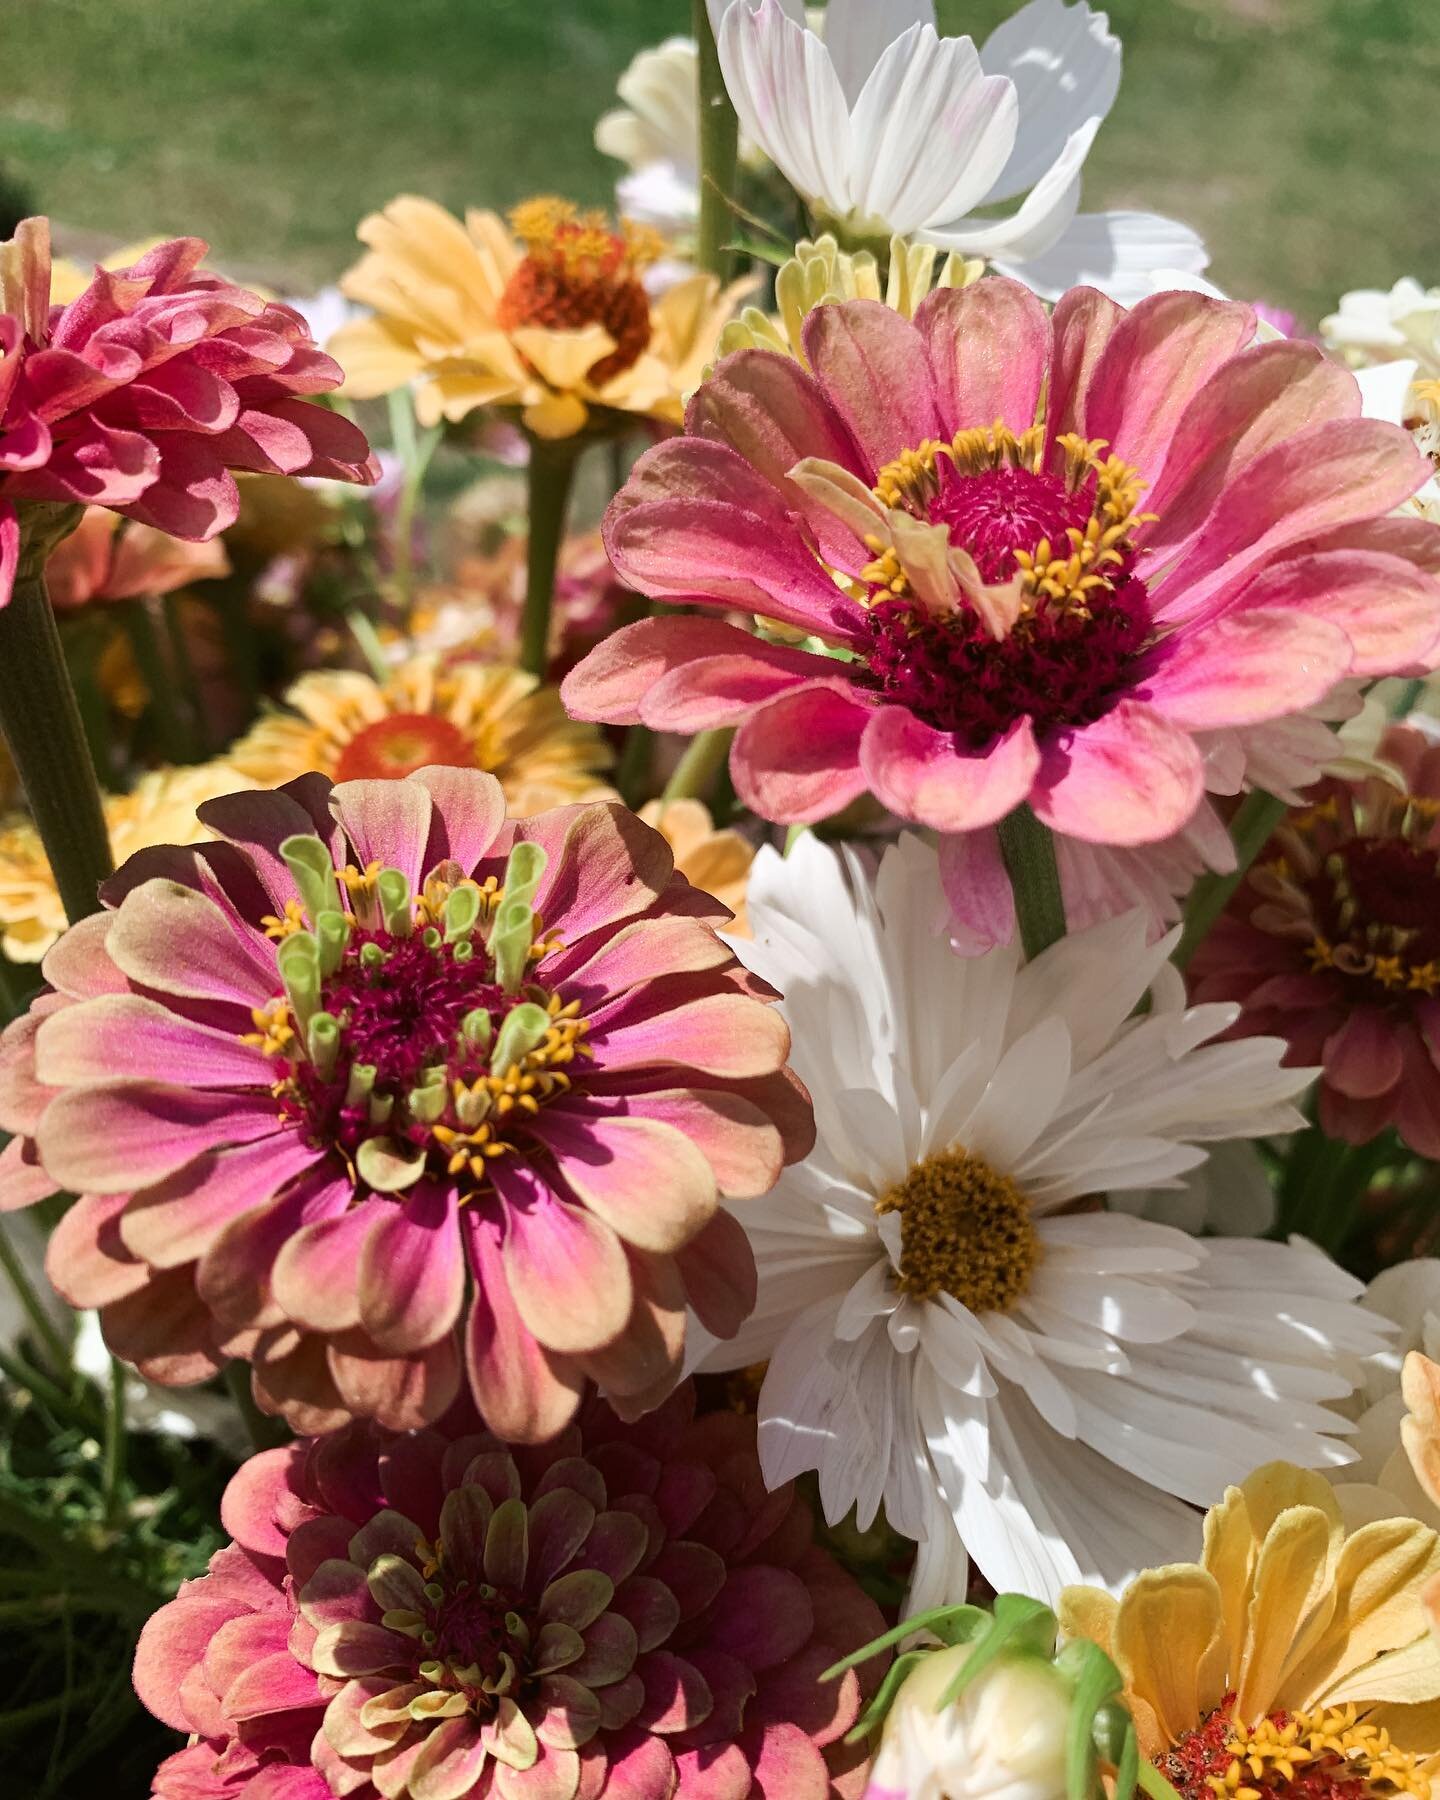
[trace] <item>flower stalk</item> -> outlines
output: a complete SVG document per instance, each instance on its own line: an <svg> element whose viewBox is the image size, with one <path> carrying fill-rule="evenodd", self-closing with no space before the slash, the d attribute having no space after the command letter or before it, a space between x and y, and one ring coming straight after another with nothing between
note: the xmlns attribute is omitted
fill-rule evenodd
<svg viewBox="0 0 1440 1800"><path fill-rule="evenodd" d="M700 269L724 279L729 259L726 249L732 230L731 199L734 189L738 158L738 120L725 86L706 0L693 0L694 35L698 46L700 206L694 259Z"/></svg>
<svg viewBox="0 0 1440 1800"><path fill-rule="evenodd" d="M1187 903L1182 936L1172 961L1182 970L1186 969L1196 950L1209 932L1273 832L1285 815L1286 803L1257 788L1247 795L1231 820L1230 833L1236 854L1236 869L1226 874L1205 874L1194 885Z"/></svg>
<svg viewBox="0 0 1440 1800"><path fill-rule="evenodd" d="M1018 929L1026 960L1031 960L1066 934L1064 907L1052 834L1025 804L1003 819L997 827L1002 858L1013 892Z"/></svg>
<svg viewBox="0 0 1440 1800"><path fill-rule="evenodd" d="M728 757L734 730L726 726L702 731L692 738L664 789L662 799L666 805L683 798L706 799Z"/></svg>
<svg viewBox="0 0 1440 1800"><path fill-rule="evenodd" d="M80 507L47 504L27 508L22 523L22 547L11 601L0 613L0 723L50 864L66 914L72 923L99 910L98 887L114 869L94 766L45 585L44 566L53 548L79 523Z"/></svg>
<svg viewBox="0 0 1440 1800"><path fill-rule="evenodd" d="M526 597L522 616L519 661L521 668L542 678L549 664L549 631L559 553L563 541L577 457L577 445L571 440L547 440L531 436L527 482L529 519Z"/></svg>

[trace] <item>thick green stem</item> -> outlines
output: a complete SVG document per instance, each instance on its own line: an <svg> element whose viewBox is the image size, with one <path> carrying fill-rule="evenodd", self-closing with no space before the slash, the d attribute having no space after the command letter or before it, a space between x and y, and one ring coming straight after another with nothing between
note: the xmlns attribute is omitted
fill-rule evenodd
<svg viewBox="0 0 1440 1800"><path fill-rule="evenodd" d="M1066 928L1063 899L1052 834L1024 804L1001 821L997 829L1003 861L1012 887L1020 939L1027 960L1031 960L1065 935Z"/></svg>
<svg viewBox="0 0 1440 1800"><path fill-rule="evenodd" d="M706 799L727 759L734 734L733 728L724 727L701 731L691 740L664 789L662 799L666 804L682 798Z"/></svg>
<svg viewBox="0 0 1440 1800"><path fill-rule="evenodd" d="M700 204L694 259L700 269L724 279L730 262L726 249L734 229L730 203L735 189L738 149L738 120L726 90L706 1L693 0L694 34L698 47Z"/></svg>
<svg viewBox="0 0 1440 1800"><path fill-rule="evenodd" d="M1187 902L1182 936L1173 958L1177 967L1184 970L1287 810L1286 803L1257 788L1247 795L1231 820L1230 833L1236 854L1237 869L1224 875L1208 874L1198 879Z"/></svg>
<svg viewBox="0 0 1440 1800"><path fill-rule="evenodd" d="M616 787L626 804L637 810L647 798L654 752L654 733L642 724L636 723L628 728L621 751L615 777Z"/></svg>
<svg viewBox="0 0 1440 1800"><path fill-rule="evenodd" d="M111 1356L106 1412L103 1475L103 1503L106 1522L112 1526L119 1523L124 1509L123 1493L126 1471L127 1434L126 1429L126 1390L128 1371L118 1358Z"/></svg>
<svg viewBox="0 0 1440 1800"><path fill-rule="evenodd" d="M78 509L46 508L44 519L25 518L21 556L10 603L0 609L0 723L70 922L99 911L98 887L114 869L95 770L45 587L44 566L48 553L78 518Z"/></svg>
<svg viewBox="0 0 1440 1800"><path fill-rule="evenodd" d="M33 1336L48 1358L53 1374L64 1375L70 1371L72 1359L70 1343L45 1305L22 1262L6 1230L0 1226L0 1263L29 1322Z"/></svg>
<svg viewBox="0 0 1440 1800"><path fill-rule="evenodd" d="M135 661L148 696L148 711L162 755L170 762L182 765L197 759L195 738L180 703L178 679L166 656L150 599L140 598L117 603Z"/></svg>
<svg viewBox="0 0 1440 1800"><path fill-rule="evenodd" d="M575 442L567 440L554 441L531 437L528 471L528 508L527 589L521 625L519 664L525 670L543 678L549 663L549 630L559 552L563 541L578 452Z"/></svg>
<svg viewBox="0 0 1440 1800"><path fill-rule="evenodd" d="M184 595L177 591L165 596L162 603L170 655L175 671L180 695L190 722L192 744L199 755L207 754L217 747L211 741L206 721L204 703L185 625Z"/></svg>

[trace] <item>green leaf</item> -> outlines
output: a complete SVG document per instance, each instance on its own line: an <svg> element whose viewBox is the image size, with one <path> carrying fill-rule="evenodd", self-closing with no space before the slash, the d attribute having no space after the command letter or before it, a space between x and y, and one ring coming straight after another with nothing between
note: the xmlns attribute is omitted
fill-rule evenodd
<svg viewBox="0 0 1440 1800"><path fill-rule="evenodd" d="M1043 1655L1047 1660L1053 1655L1057 1625L1054 1613L1042 1603L1017 1594L1003 1594L996 1597L990 1629L978 1638L970 1655L942 1695L937 1711L953 1703L975 1677L1006 1651Z"/></svg>
<svg viewBox="0 0 1440 1800"><path fill-rule="evenodd" d="M1067 1737L1067 1792L1070 1800L1091 1800L1097 1785L1097 1715L1123 1688L1122 1678L1112 1661L1091 1641L1079 1639L1067 1644L1056 1660L1056 1668L1073 1682L1070 1722Z"/></svg>

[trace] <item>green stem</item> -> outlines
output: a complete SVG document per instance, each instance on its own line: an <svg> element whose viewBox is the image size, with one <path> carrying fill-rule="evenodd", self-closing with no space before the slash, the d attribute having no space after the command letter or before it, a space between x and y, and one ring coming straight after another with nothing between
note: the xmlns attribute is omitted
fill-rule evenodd
<svg viewBox="0 0 1440 1800"><path fill-rule="evenodd" d="M531 436L528 472L528 503L527 590L521 624L519 663L522 669L543 678L549 663L549 628L559 554L563 538L578 452L574 442L545 440Z"/></svg>
<svg viewBox="0 0 1440 1800"><path fill-rule="evenodd" d="M214 747L207 729L202 694L185 628L183 608L184 595L177 590L164 596L162 604L166 625L166 635L181 697L190 722L192 745L199 755L209 754Z"/></svg>
<svg viewBox="0 0 1440 1800"><path fill-rule="evenodd" d="M403 467L403 480L397 502L393 530L395 588L408 623L413 600L414 558L413 534L415 518L426 472L442 434L439 427L417 433L409 393L396 389L388 398L392 442Z"/></svg>
<svg viewBox="0 0 1440 1800"><path fill-rule="evenodd" d="M726 762L734 732L734 728L722 727L701 731L691 740L665 787L662 798L666 804L682 798L705 799Z"/></svg>
<svg viewBox="0 0 1440 1800"><path fill-rule="evenodd" d="M196 760L196 748L192 732L177 702L177 680L165 654L150 599L140 598L121 602L117 605L140 675L148 694L148 714L154 725L161 753L170 763L183 764Z"/></svg>
<svg viewBox="0 0 1440 1800"><path fill-rule="evenodd" d="M289 1440L291 1434L283 1422L264 1413L254 1399L251 1377L250 1365L241 1361L231 1361L226 1366L224 1374L225 1384L244 1422L253 1447L257 1451L277 1447Z"/></svg>
<svg viewBox="0 0 1440 1800"><path fill-rule="evenodd" d="M1286 803L1257 788L1247 795L1231 820L1230 833L1236 854L1237 868L1228 874L1205 874L1195 883L1187 903L1182 935L1172 960L1178 968L1184 970L1285 814Z"/></svg>
<svg viewBox="0 0 1440 1800"><path fill-rule="evenodd" d="M783 855L787 857L807 833L811 832L812 828L809 824L797 823L788 827L785 839Z"/></svg>
<svg viewBox="0 0 1440 1800"><path fill-rule="evenodd" d="M106 1409L103 1474L103 1499L105 1521L112 1526L119 1523L124 1509L122 1492L125 1480L127 1439L126 1424L126 1386L128 1371L117 1357L110 1358L110 1375Z"/></svg>
<svg viewBox="0 0 1440 1800"><path fill-rule="evenodd" d="M654 733L645 725L637 723L627 729L616 772L616 787L627 805L638 810L647 797L653 761Z"/></svg>
<svg viewBox="0 0 1440 1800"><path fill-rule="evenodd" d="M1063 899L1052 834L1023 803L999 823L998 834L1002 857L1013 892L1018 929L1026 960L1031 960L1065 935L1066 928Z"/></svg>
<svg viewBox="0 0 1440 1800"><path fill-rule="evenodd" d="M694 261L700 269L724 280L729 262L726 248L733 231L730 201L735 189L738 149L738 119L725 87L706 0L693 0L693 29L698 48L700 198Z"/></svg>
<svg viewBox="0 0 1440 1800"><path fill-rule="evenodd" d="M13 963L0 952L0 1012L7 1021L17 1017L27 1009L35 993L43 983L39 963Z"/></svg>
<svg viewBox="0 0 1440 1800"><path fill-rule="evenodd" d="M1397 720L1405 718L1415 707L1425 687L1424 678L1411 678L1402 688L1390 710L1390 716Z"/></svg>
<svg viewBox="0 0 1440 1800"><path fill-rule="evenodd" d="M74 1399L49 1377L12 1351L0 1350L0 1371L12 1385L26 1389L51 1412L88 1433L96 1430L97 1420L95 1414L84 1405Z"/></svg>
<svg viewBox="0 0 1440 1800"><path fill-rule="evenodd" d="M28 1319L37 1343L42 1346L55 1374L67 1374L71 1368L72 1358L70 1343L58 1327L34 1285L5 1229L0 1228L0 1263Z"/></svg>
<svg viewBox="0 0 1440 1800"><path fill-rule="evenodd" d="M367 613L357 606L350 609L346 615L346 622L357 644L364 656L374 679L382 685L388 682L393 672L374 624Z"/></svg>
<svg viewBox="0 0 1440 1800"><path fill-rule="evenodd" d="M52 515L44 520L25 520L21 556L10 603L0 609L0 723L70 922L99 911L98 887L114 871L107 829L94 767L45 586L44 565L49 552L78 517L78 508L40 509ZM53 517L56 512L75 516L67 521Z"/></svg>

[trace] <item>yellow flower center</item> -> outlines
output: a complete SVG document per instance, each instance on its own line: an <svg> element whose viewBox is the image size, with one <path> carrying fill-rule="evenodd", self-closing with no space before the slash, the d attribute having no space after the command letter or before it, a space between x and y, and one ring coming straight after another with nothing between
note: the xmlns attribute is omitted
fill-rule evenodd
<svg viewBox="0 0 1440 1800"><path fill-rule="evenodd" d="M1325 1707L1269 1717L1250 1727L1235 1722L1225 1750L1231 1759L1224 1773L1208 1776L1208 1785L1218 1800L1258 1800L1297 1783L1308 1791L1345 1791L1353 1782L1373 1794L1409 1794L1415 1800L1429 1800L1430 1785L1413 1754L1397 1749L1384 1729L1359 1720L1354 1704L1343 1707Z"/></svg>
<svg viewBox="0 0 1440 1800"><path fill-rule="evenodd" d="M1012 1179L995 1171L983 1158L959 1148L924 1158L876 1201L877 1214L901 1214L901 1260L896 1286L915 1299L930 1299L943 1290L975 1313L1008 1311L1027 1290L1041 1250L1026 1197Z"/></svg>

